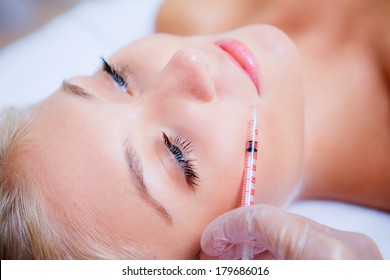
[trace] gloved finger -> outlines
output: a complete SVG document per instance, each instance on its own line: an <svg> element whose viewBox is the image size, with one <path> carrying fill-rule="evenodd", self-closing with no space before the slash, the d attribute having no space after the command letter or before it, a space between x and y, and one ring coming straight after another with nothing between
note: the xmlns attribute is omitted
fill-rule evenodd
<svg viewBox="0 0 390 280"><path fill-rule="evenodd" d="M265 205L257 205L249 207L242 207L229 212L219 217L210 224L203 233L201 241L202 250L207 254L213 256L220 256L231 257L237 250L232 253L230 252L241 243L250 241L255 244L266 249L273 256L278 259L322 259L345 258L381 258L380 254L368 237L343 231L335 230L298 215L290 214L274 207ZM355 249L362 247L366 249Z"/></svg>
<svg viewBox="0 0 390 280"><path fill-rule="evenodd" d="M227 250L223 251L222 254L220 254L218 258L220 259L229 260L236 260L243 259L243 247L245 243L238 243L236 244L235 244ZM257 243L253 242L249 242L251 247L252 253L251 255L253 256L265 251L264 247L261 246Z"/></svg>
<svg viewBox="0 0 390 280"><path fill-rule="evenodd" d="M207 255L214 256L219 256L223 258L230 258L238 253L236 249L243 243L250 242L264 248L277 259L285 259L316 258L316 256L322 256L317 251L319 244L336 242L332 239L328 240L326 236L322 241L322 235L318 233L322 230L322 226L301 216L290 214L272 206L266 205L255 205L250 207L244 207L238 208L226 213L219 217L210 224L203 233L201 240L201 245L202 249ZM315 252L304 250L308 242L315 247L311 246ZM329 244L330 247L339 246L339 244Z"/></svg>
<svg viewBox="0 0 390 280"><path fill-rule="evenodd" d="M224 214L215 219L203 232L201 240L201 245L203 253L209 256L218 256L224 259L238 259L242 257L242 244L246 242L256 240L253 235L252 224L253 215L255 212L259 215L260 211L251 211L255 208L258 208L257 204L256 206L238 208ZM259 242L252 242L254 253L255 254L265 251L265 249ZM263 211L267 211L266 207Z"/></svg>
<svg viewBox="0 0 390 280"><path fill-rule="evenodd" d="M207 254L202 250L200 251L199 255L199 259L202 260L237 260L242 259L243 255L243 253L242 244L237 244L217 255L212 256ZM255 244L252 249L253 251L253 256L260 256L255 259L273 259L273 257L263 257L269 255L269 253L265 254L262 253L266 250L264 248Z"/></svg>

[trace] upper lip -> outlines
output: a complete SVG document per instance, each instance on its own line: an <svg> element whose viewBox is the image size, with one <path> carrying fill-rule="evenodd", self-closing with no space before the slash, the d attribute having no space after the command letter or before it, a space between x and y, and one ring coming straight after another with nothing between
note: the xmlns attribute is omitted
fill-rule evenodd
<svg viewBox="0 0 390 280"><path fill-rule="evenodd" d="M260 94L259 76L258 71L258 66L255 58L253 54L247 46L240 41L235 39L223 39L215 42L214 44L228 54L230 58L240 66L253 82L257 90L257 93Z"/></svg>

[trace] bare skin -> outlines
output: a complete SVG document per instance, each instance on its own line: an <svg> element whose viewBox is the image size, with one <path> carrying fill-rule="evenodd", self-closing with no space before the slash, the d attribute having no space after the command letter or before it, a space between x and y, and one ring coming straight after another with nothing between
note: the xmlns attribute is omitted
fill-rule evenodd
<svg viewBox="0 0 390 280"><path fill-rule="evenodd" d="M156 24L157 31L184 35L219 32L240 26L255 23L267 23L277 26L290 36L299 49L303 62L305 97L305 168L300 198L323 198L336 199L389 211L390 207L390 30L390 1L314 1L263 1L245 0L213 1L201 0L191 1L167 0L161 8Z"/></svg>

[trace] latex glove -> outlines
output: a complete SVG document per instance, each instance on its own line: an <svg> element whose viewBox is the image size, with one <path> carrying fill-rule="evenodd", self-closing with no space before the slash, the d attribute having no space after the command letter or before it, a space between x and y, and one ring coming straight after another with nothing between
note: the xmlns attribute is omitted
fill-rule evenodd
<svg viewBox="0 0 390 280"><path fill-rule="evenodd" d="M217 218L204 230L201 240L201 250L200 259L218 258L223 259L241 259L242 253L242 246L244 242L250 241L253 246L256 259L378 259L382 257L375 243L365 235L333 229L301 216L288 213L272 206L262 205L241 207L226 213Z"/></svg>

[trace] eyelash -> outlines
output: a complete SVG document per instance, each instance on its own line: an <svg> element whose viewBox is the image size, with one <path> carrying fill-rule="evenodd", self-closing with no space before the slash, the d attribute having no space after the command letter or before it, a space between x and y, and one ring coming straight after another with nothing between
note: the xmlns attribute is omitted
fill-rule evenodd
<svg viewBox="0 0 390 280"><path fill-rule="evenodd" d="M193 189L197 186L200 178L195 169L193 162L194 160L187 156L192 152L191 145L190 141L182 138L181 136L177 136L174 141L177 145L172 144L168 136L162 131L163 139L164 143L171 153L175 158L183 171L186 181Z"/></svg>
<svg viewBox="0 0 390 280"><path fill-rule="evenodd" d="M193 159L188 158L188 156L191 152L191 141L184 139L180 136L177 136L174 141L177 145L172 144L168 136L162 132L164 143L171 153L175 158L183 171L186 181L194 189L198 184L199 176L195 170L193 162ZM103 70L110 75L112 79L116 82L119 87L127 92L127 83L124 77L126 73L115 67L110 65L104 58L101 58L103 66Z"/></svg>
<svg viewBox="0 0 390 280"><path fill-rule="evenodd" d="M126 72L114 66L112 66L103 58L101 58L103 66L103 70L111 76L111 77L122 90L127 91L127 83L125 78L124 77L126 76Z"/></svg>

